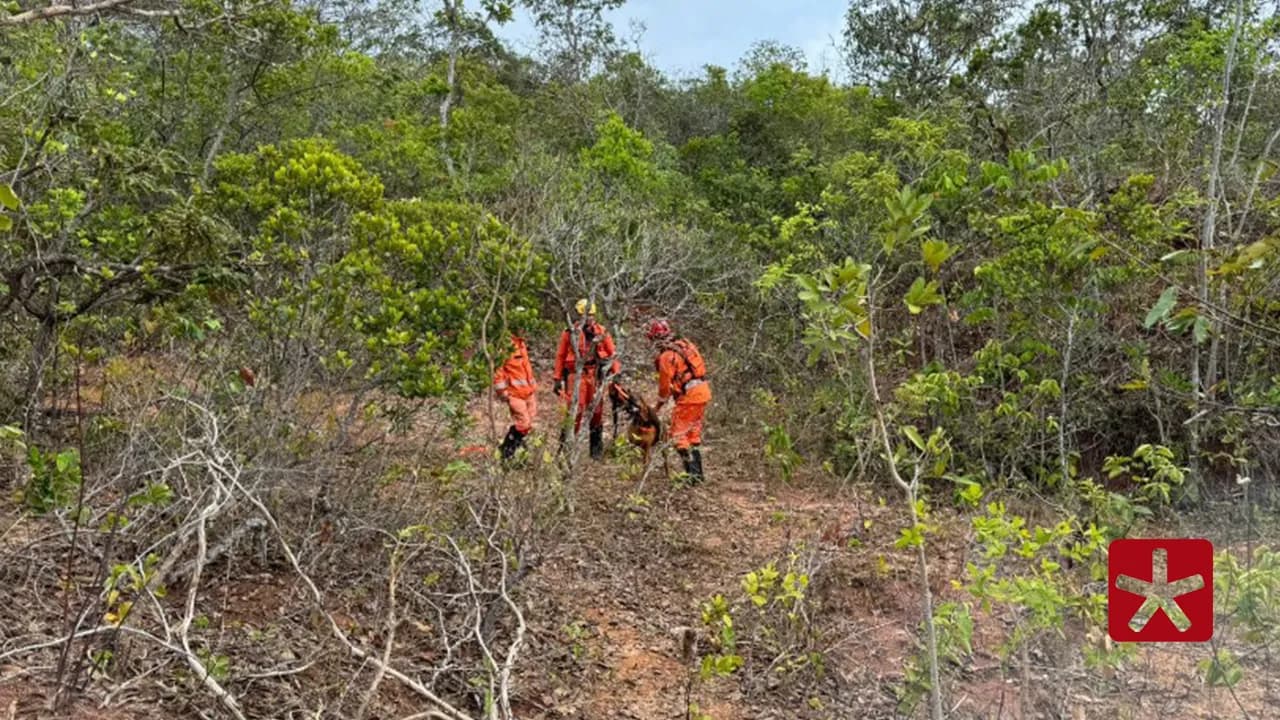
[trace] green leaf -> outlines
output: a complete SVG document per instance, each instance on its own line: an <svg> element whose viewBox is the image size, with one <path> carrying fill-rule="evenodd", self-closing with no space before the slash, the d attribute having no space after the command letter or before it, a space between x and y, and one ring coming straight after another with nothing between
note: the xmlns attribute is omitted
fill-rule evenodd
<svg viewBox="0 0 1280 720"><path fill-rule="evenodd" d="M924 451L926 447L925 441L915 427L909 425L901 427L903 434L906 435L919 450Z"/></svg>
<svg viewBox="0 0 1280 720"><path fill-rule="evenodd" d="M967 606L961 607L955 618L957 628L959 632L959 640L967 653L972 653L972 647L971 642L974 628L973 621Z"/></svg>
<svg viewBox="0 0 1280 720"><path fill-rule="evenodd" d="M69 471L75 459L73 452L69 451L64 451L56 455L55 462L55 467L59 473L65 473Z"/></svg>
<svg viewBox="0 0 1280 720"><path fill-rule="evenodd" d="M5 215L0 215L0 232L5 232L11 230L13 226L13 219Z"/></svg>
<svg viewBox="0 0 1280 720"><path fill-rule="evenodd" d="M1234 687L1243 677L1243 671L1235 657L1231 652L1225 649L1220 649L1214 658L1207 658L1198 663L1198 667L1204 674L1205 682L1211 686L1217 686Z"/></svg>
<svg viewBox="0 0 1280 720"><path fill-rule="evenodd" d="M12 211L16 211L20 206L20 201L13 190L9 185L0 183L0 204Z"/></svg>
<svg viewBox="0 0 1280 720"><path fill-rule="evenodd" d="M1144 327L1149 329L1166 317L1167 317L1176 302L1178 291L1176 287L1170 287L1165 290L1147 315L1144 321Z"/></svg>
<svg viewBox="0 0 1280 720"><path fill-rule="evenodd" d="M937 273L941 265L956 253L956 249L944 240L932 239L922 243L922 256L923 260L930 268L934 273Z"/></svg>
<svg viewBox="0 0 1280 720"><path fill-rule="evenodd" d="M1201 345L1209 338L1210 332L1210 323L1204 316L1198 316L1195 320L1193 326L1193 333L1194 341L1197 345Z"/></svg>
<svg viewBox="0 0 1280 720"><path fill-rule="evenodd" d="M943 299L938 290L938 284L935 280L927 282L922 278L918 276L904 297L904 301L911 314L920 314L926 307L940 304Z"/></svg>
<svg viewBox="0 0 1280 720"><path fill-rule="evenodd" d="M902 528L898 537L894 543L895 548L900 549L909 549L918 547L924 543L924 526L921 524L917 524L909 528Z"/></svg>
<svg viewBox="0 0 1280 720"><path fill-rule="evenodd" d="M978 506L983 496L983 489L981 485L975 482L970 481L963 486L959 493L961 500L968 505L975 508Z"/></svg>
<svg viewBox="0 0 1280 720"><path fill-rule="evenodd" d="M1185 332L1189 330L1200 316L1196 308L1192 307L1187 307L1173 314L1165 320L1165 326L1170 332L1177 333Z"/></svg>

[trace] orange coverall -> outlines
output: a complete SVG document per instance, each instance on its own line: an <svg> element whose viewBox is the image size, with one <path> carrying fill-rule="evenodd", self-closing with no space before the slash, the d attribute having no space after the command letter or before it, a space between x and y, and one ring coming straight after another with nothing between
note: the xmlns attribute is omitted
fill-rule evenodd
<svg viewBox="0 0 1280 720"><path fill-rule="evenodd" d="M537 412L536 399L536 383L526 343L521 337L512 336L513 351L501 367L495 372L493 387L498 396L507 402L515 429L524 436L532 431Z"/></svg>
<svg viewBox="0 0 1280 720"><path fill-rule="evenodd" d="M582 378L579 388L578 408L575 420L575 432L580 430L582 420L587 408L592 405L598 384L604 375L617 374L621 367L620 362L615 358L616 348L612 337L604 327L593 320L588 319L577 328L578 342L576 352L572 345L570 328L562 331L555 364L555 377L564 381L562 400L567 411L572 399L575 363L578 357L583 357ZM603 402L594 408L591 417L590 428L603 428ZM589 341L583 327L590 324L593 338ZM610 363L606 372L600 373L603 363Z"/></svg>
<svg viewBox="0 0 1280 720"><path fill-rule="evenodd" d="M693 371L671 343L661 349L655 361L658 377L658 395L660 404L674 395L675 401L671 422L670 435L678 450L686 450L701 443L706 405L713 399L709 382L704 379L693 379ZM690 341L683 340L691 349L698 350Z"/></svg>

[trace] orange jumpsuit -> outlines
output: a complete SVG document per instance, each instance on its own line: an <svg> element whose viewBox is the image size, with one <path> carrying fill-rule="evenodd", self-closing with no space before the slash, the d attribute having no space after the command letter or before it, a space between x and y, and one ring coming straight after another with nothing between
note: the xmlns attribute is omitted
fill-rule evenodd
<svg viewBox="0 0 1280 720"><path fill-rule="evenodd" d="M536 383L526 343L521 337L512 336L513 351L501 367L495 372L493 387L498 396L508 403L513 423L517 431L526 436L532 429L537 412L536 399Z"/></svg>
<svg viewBox="0 0 1280 720"><path fill-rule="evenodd" d="M658 395L660 403L674 396L675 404L671 420L670 435L678 450L686 450L701 444L706 405L712 398L709 382L704 378L695 378L693 370L671 342L660 350L655 362L658 375ZM696 346L686 340L681 340L696 352Z"/></svg>
<svg viewBox="0 0 1280 720"><path fill-rule="evenodd" d="M572 342L570 328L562 331L555 364L555 377L564 381L563 402L567 411L572 399L575 365L578 357L583 358L582 377L578 393L578 408L575 420L575 432L580 429L583 416L594 401L596 390L604 375L617 374L621 367L620 362L615 358L616 348L612 337L603 326L588 318L577 329L578 342L576 352ZM591 416L590 428L603 428L603 402L595 406ZM588 340L583 328L587 324L591 325L593 340ZM607 372L602 372L605 366L608 362Z"/></svg>

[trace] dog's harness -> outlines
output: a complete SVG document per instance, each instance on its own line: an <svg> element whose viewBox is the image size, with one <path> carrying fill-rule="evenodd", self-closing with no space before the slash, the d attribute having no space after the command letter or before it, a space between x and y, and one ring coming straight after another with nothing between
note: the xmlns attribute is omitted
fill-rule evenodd
<svg viewBox="0 0 1280 720"><path fill-rule="evenodd" d="M613 388L622 404L626 406L632 413L638 412L639 406L637 402L630 392L624 387L615 383Z"/></svg>
<svg viewBox="0 0 1280 720"><path fill-rule="evenodd" d="M613 388L617 395L617 402L626 408L627 412L634 417L639 415L640 409L640 405L636 398L624 386L614 383Z"/></svg>

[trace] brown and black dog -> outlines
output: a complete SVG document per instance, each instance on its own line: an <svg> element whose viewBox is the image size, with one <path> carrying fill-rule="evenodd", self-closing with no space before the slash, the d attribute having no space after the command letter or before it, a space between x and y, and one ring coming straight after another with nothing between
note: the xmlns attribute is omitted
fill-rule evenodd
<svg viewBox="0 0 1280 720"><path fill-rule="evenodd" d="M653 448L664 439L663 425L655 409L645 401L643 397L628 390L617 382L609 384L608 394L615 414L615 435L616 433L616 413L620 409L626 413L629 419L627 434L628 440L642 450L644 465L647 469ZM670 476L667 454L663 453L664 472Z"/></svg>

